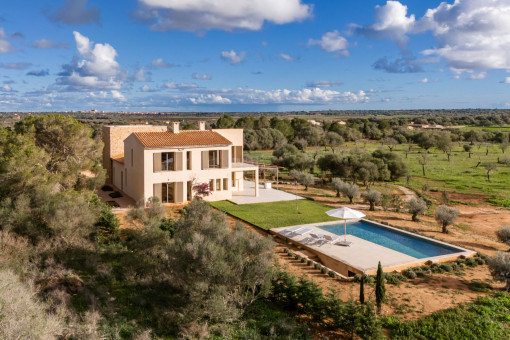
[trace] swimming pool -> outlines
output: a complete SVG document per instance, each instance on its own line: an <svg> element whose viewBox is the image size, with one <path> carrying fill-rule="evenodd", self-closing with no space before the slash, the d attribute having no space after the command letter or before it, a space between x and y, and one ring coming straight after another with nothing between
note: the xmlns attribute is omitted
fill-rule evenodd
<svg viewBox="0 0 510 340"><path fill-rule="evenodd" d="M413 257L419 259L452 254L462 252L463 250L455 247L451 247L447 245L403 232L401 232L393 228L387 228L377 224L373 224L367 221L361 220L356 222L347 223L347 234L352 235L365 240L385 247ZM336 223L334 224L316 226L337 235L344 235L344 223Z"/></svg>

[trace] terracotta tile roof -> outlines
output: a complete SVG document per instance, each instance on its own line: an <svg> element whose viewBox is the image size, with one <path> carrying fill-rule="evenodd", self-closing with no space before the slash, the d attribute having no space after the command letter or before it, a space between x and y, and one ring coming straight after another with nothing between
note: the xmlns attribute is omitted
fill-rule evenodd
<svg viewBox="0 0 510 340"><path fill-rule="evenodd" d="M203 131L201 130L185 130L176 134L170 131L162 132L135 132L134 135L145 147L161 147L184 146L197 146L220 145L229 145L233 143L226 138L216 132L208 130Z"/></svg>
<svg viewBox="0 0 510 340"><path fill-rule="evenodd" d="M118 162L122 164L124 164L124 154L121 154L111 157L111 159Z"/></svg>

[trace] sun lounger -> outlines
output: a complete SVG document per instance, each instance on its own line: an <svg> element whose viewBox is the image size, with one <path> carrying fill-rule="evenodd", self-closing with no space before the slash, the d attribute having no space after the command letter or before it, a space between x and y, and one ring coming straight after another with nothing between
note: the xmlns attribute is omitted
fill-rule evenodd
<svg viewBox="0 0 510 340"><path fill-rule="evenodd" d="M286 235L287 237L291 237L300 236L310 233L313 229L307 228L303 228L292 232L291 233Z"/></svg>
<svg viewBox="0 0 510 340"><path fill-rule="evenodd" d="M293 227L287 228L280 231L278 232L281 234L287 236L287 234L290 234L298 230L304 228L301 226L295 226Z"/></svg>
<svg viewBox="0 0 510 340"><path fill-rule="evenodd" d="M335 242L340 239L340 236L334 237L333 237L330 235L320 235L323 236L323 240L321 242L319 246L321 246L325 244L331 244Z"/></svg>

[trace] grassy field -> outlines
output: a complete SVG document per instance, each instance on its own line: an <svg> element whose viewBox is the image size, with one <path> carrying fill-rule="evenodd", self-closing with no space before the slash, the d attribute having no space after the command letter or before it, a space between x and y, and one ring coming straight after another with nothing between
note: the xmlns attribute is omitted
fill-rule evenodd
<svg viewBox="0 0 510 340"><path fill-rule="evenodd" d="M497 163L499 159L510 159L510 149L504 154L496 145L489 145L489 152L486 156L486 146L473 146L470 159L461 145L455 143L450 159L441 151L434 148L428 150L428 162L425 168L427 174L423 177L422 167L419 163L422 151L419 147L415 146L406 158L405 151L409 147L405 145L399 145L392 151L398 153L409 167L411 179L408 183L406 178L402 178L400 184L410 187L416 190L422 189L426 183L431 189L453 191L468 194L479 194L497 197L501 199L510 199L510 165L498 164L498 169L491 173L491 182L487 181L485 165L490 162ZM356 145L352 143L347 143L338 148L337 153L348 153L357 147L370 153L380 147L387 148L378 143L369 142ZM273 151L256 151L254 152L246 152L246 155L257 159L261 162L270 163ZM311 148L306 152L312 152Z"/></svg>
<svg viewBox="0 0 510 340"><path fill-rule="evenodd" d="M298 212L296 212L296 201L287 201L239 205L226 201L211 202L211 205L222 211L226 212L236 217L253 224L263 229L267 230L273 228L312 223L339 220L326 215L326 211L332 209L331 207L308 200L297 200L297 206Z"/></svg>

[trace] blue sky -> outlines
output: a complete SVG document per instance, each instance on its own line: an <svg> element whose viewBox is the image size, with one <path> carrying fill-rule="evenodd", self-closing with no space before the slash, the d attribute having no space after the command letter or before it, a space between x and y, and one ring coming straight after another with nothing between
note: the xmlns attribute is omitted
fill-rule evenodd
<svg viewBox="0 0 510 340"><path fill-rule="evenodd" d="M57 111L94 109L112 111L267 111L347 109L506 108L510 107L510 2L506 0L393 1L289 0L3 0L0 9L0 111Z"/></svg>

